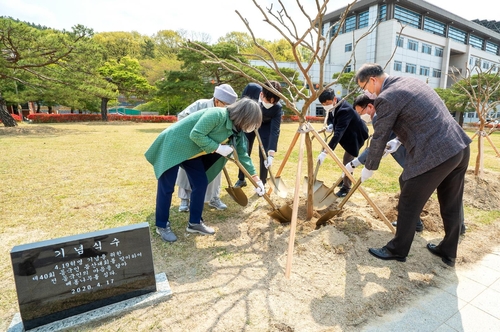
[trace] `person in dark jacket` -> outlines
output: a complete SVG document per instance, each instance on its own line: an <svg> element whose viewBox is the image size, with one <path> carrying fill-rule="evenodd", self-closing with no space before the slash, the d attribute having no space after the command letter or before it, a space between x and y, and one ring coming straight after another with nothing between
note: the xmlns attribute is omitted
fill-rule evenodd
<svg viewBox="0 0 500 332"><path fill-rule="evenodd" d="M377 117L374 105L374 100L364 94L360 94L353 102L353 106L362 119L366 116L371 119L372 125L375 126ZM390 154L399 165L404 169L406 156L406 149L397 138L396 133L391 132L389 139L391 139L387 143L384 155ZM358 157L345 165L348 171L353 172L354 168L365 164L369 151L369 147L367 147ZM460 213L461 225L460 235L465 235L467 227L464 222L464 215L463 204L462 204ZM416 229L417 232L422 232L424 229L424 225L420 217L417 222ZM395 227L397 227L397 221L391 223Z"/></svg>
<svg viewBox="0 0 500 332"><path fill-rule="evenodd" d="M381 248L369 248L369 253L380 259L406 261L413 241L417 221L425 204L436 189L445 232L443 240L437 245L428 242L427 247L431 253L440 257L446 265L455 266L461 227L461 208L463 203L464 179L470 156L470 138L451 115L446 106L435 91L427 83L412 77L393 77L388 75L379 64L366 63L358 71L355 78L358 85L370 98L374 99L374 107L377 113L377 120L365 165L361 172L361 182L368 180L378 168L391 132L395 133L407 150L403 172L399 178L401 192L399 197L397 227L395 237Z"/></svg>
<svg viewBox="0 0 500 332"><path fill-rule="evenodd" d="M333 151L339 143L345 151L343 158L343 165L348 163L358 156L359 151L368 137L368 129L365 123L354 109L351 104L344 100L339 101L333 90L329 88L322 92L318 99L328 113L326 132L333 132L333 136L328 144ZM342 186L336 194L339 197L345 197L350 190L351 186L351 182L348 177L344 177ZM323 150L318 157L318 161L321 165L328 154Z"/></svg>
<svg viewBox="0 0 500 332"><path fill-rule="evenodd" d="M275 94L271 91L265 88L266 86L271 87L281 93L282 89L280 83L276 81L270 81L264 85L264 89L259 85L255 83L250 83L243 89L242 98L249 98L259 102L262 113L262 123L258 131L263 143L264 149L267 154L267 158L263 155L259 148L260 169L259 176L265 185L268 173L268 169L272 164L277 147L279 137L282 114L282 108L279 102L280 97ZM245 133L248 140L248 155L250 155L256 136L254 132ZM247 185L244 179L244 174L240 171L238 175L238 180L233 187L243 187Z"/></svg>

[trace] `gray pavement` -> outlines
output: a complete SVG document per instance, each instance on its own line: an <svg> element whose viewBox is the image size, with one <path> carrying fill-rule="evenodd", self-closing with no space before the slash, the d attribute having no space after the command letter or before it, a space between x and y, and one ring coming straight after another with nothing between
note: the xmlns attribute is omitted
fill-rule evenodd
<svg viewBox="0 0 500 332"><path fill-rule="evenodd" d="M361 330L365 332L413 331L424 332L432 331L441 332L453 332L458 331L473 332L500 331L500 247L497 247L492 253L487 255L479 262L466 268L459 266L455 267L456 279L440 284L425 296L394 312L375 319Z"/></svg>

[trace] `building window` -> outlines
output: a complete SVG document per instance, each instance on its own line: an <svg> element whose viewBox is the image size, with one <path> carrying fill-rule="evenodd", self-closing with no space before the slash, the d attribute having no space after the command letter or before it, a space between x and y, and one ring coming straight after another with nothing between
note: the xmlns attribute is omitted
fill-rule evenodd
<svg viewBox="0 0 500 332"><path fill-rule="evenodd" d="M406 67L406 72L408 73L415 74L416 72L416 65L414 64L408 64L407 62Z"/></svg>
<svg viewBox="0 0 500 332"><path fill-rule="evenodd" d="M408 41L407 48L411 50L417 51L418 49L418 42L414 40L409 39Z"/></svg>
<svg viewBox="0 0 500 332"><path fill-rule="evenodd" d="M466 44L467 36L466 32L456 28L450 25L448 33L448 37L452 39L461 43Z"/></svg>
<svg viewBox="0 0 500 332"><path fill-rule="evenodd" d="M396 36L396 46L399 47L403 47L404 43L404 38L400 36Z"/></svg>
<svg viewBox="0 0 500 332"><path fill-rule="evenodd" d="M394 70L397 71L402 71L402 62L400 61L394 61Z"/></svg>
<svg viewBox="0 0 500 332"><path fill-rule="evenodd" d="M339 28L339 22L336 22L332 25L334 26L329 28L331 28L330 33L330 37L333 37L337 32Z"/></svg>
<svg viewBox="0 0 500 332"><path fill-rule="evenodd" d="M430 68L429 67L421 66L420 67L420 75L425 76L429 76L430 70Z"/></svg>
<svg viewBox="0 0 500 332"><path fill-rule="evenodd" d="M476 59L475 60L475 66L480 67L481 67L481 60L482 59L478 58Z"/></svg>
<svg viewBox="0 0 500 332"><path fill-rule="evenodd" d="M498 45L491 42L487 41L485 50L490 53L494 54L498 54L499 47Z"/></svg>
<svg viewBox="0 0 500 332"><path fill-rule="evenodd" d="M435 47L435 56L442 57L443 57L443 48Z"/></svg>
<svg viewBox="0 0 500 332"><path fill-rule="evenodd" d="M360 29L368 26L369 18L369 12L367 11L360 13L359 16L358 28Z"/></svg>
<svg viewBox="0 0 500 332"><path fill-rule="evenodd" d="M432 46L428 44L422 43L422 53L429 54L431 54L432 48Z"/></svg>
<svg viewBox="0 0 500 332"><path fill-rule="evenodd" d="M420 24L421 20L421 15L419 14L404 8L396 5L395 7L394 14L394 18L400 22L419 29L421 28Z"/></svg>
<svg viewBox="0 0 500 332"><path fill-rule="evenodd" d="M356 26L356 16L350 16L352 17L348 17L345 22L345 32L349 32L355 30Z"/></svg>
<svg viewBox="0 0 500 332"><path fill-rule="evenodd" d="M437 69L433 69L433 71L432 76L436 78L440 78L441 76L441 70Z"/></svg>
<svg viewBox="0 0 500 332"><path fill-rule="evenodd" d="M325 116L325 111L323 107L324 106L316 106L316 116Z"/></svg>
<svg viewBox="0 0 500 332"><path fill-rule="evenodd" d="M490 67L490 63L487 61L483 61L482 68L486 70L488 70Z"/></svg>
<svg viewBox="0 0 500 332"><path fill-rule="evenodd" d="M347 43L349 44L345 44L345 52L351 52L352 50L352 43Z"/></svg>
<svg viewBox="0 0 500 332"><path fill-rule="evenodd" d="M470 57L469 61L469 65L472 66L474 65L474 57Z"/></svg>
<svg viewBox="0 0 500 332"><path fill-rule="evenodd" d="M424 30L431 33L442 36L445 36L446 30L446 26L445 24L425 16L424 21Z"/></svg>
<svg viewBox="0 0 500 332"><path fill-rule="evenodd" d="M469 39L469 43L472 47L480 49L484 48L483 47L484 39L478 37L474 35L470 35Z"/></svg>
<svg viewBox="0 0 500 332"><path fill-rule="evenodd" d="M349 65L345 67L344 72L344 73L348 73L352 71L351 65Z"/></svg>
<svg viewBox="0 0 500 332"><path fill-rule="evenodd" d="M387 5L382 5L379 7L379 11L378 20L379 22L386 21L387 19Z"/></svg>

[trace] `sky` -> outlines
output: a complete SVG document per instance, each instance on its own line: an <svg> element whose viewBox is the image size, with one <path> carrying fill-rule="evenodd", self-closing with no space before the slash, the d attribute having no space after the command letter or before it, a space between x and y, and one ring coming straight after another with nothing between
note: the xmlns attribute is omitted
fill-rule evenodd
<svg viewBox="0 0 500 332"><path fill-rule="evenodd" d="M136 31L143 35L151 36L161 30L184 30L188 32L209 34L213 43L219 38L232 31L249 32L236 10L248 21L257 38L272 40L281 38L275 29L263 21L263 15L251 0L144 0L0 0L0 16L6 16L52 28L71 30L72 25L81 24L97 32L118 31ZM472 5L458 5L458 0L429 0L428 2L469 20L476 19L500 20L500 13L491 6L492 0L475 0ZM283 0L289 12L299 27L304 27L307 22L298 8L295 0ZM343 0L330 0L327 9L327 13L343 7L353 1ZM315 0L300 0L308 13L316 13ZM264 9L274 2L274 9L278 4L277 0L254 0Z"/></svg>

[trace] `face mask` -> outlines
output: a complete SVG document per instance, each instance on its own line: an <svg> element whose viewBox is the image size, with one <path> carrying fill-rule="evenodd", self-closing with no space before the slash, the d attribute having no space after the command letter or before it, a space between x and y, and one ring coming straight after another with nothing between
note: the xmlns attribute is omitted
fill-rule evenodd
<svg viewBox="0 0 500 332"><path fill-rule="evenodd" d="M359 117L366 123L372 122L371 121L371 116L368 114L364 114Z"/></svg>
<svg viewBox="0 0 500 332"><path fill-rule="evenodd" d="M324 110L328 112L329 111L332 109L333 109L333 104L329 104L331 105L325 105L323 106Z"/></svg>
<svg viewBox="0 0 500 332"><path fill-rule="evenodd" d="M364 95L365 95L369 98L373 100L377 98L377 94L376 93L372 93L367 90L364 90Z"/></svg>
<svg viewBox="0 0 500 332"><path fill-rule="evenodd" d="M265 102L262 102L262 104L264 107L264 108L268 109L272 107L273 105L274 107L274 104Z"/></svg>

